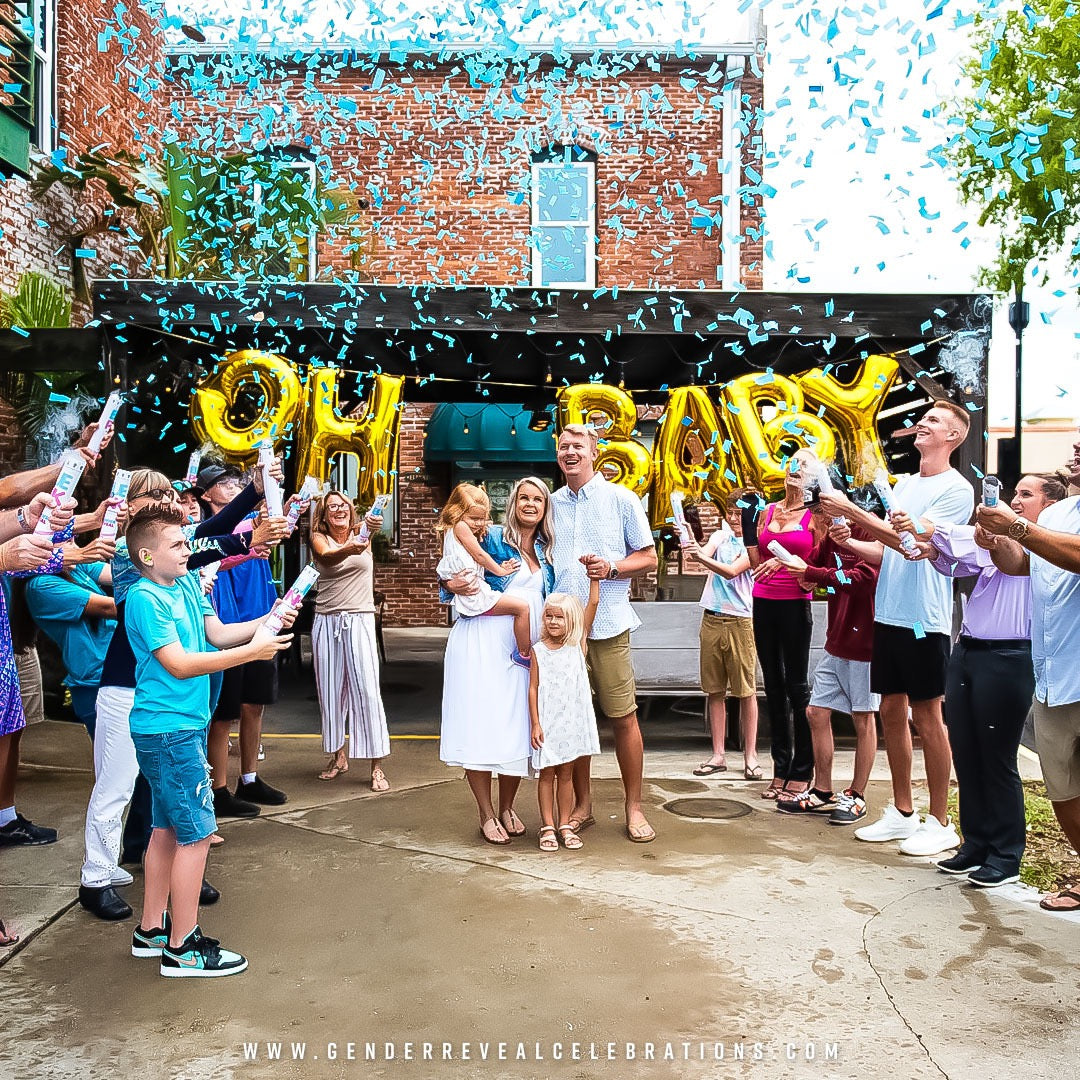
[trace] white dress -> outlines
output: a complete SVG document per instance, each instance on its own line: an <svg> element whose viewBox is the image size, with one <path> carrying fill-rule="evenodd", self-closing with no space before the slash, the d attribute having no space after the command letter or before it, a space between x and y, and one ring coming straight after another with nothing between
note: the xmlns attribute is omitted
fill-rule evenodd
<svg viewBox="0 0 1080 1080"><path fill-rule="evenodd" d="M512 616L489 616L457 619L450 632L445 650L440 759L448 765L473 770L525 777L529 775L531 725L528 702L529 672L509 660L515 644ZM509 583L506 593L524 597L529 602L532 637L538 637L543 602L543 571L530 572L523 566Z"/></svg>
<svg viewBox="0 0 1080 1080"><path fill-rule="evenodd" d="M463 546L454 533L453 528L447 528L443 535L443 555L436 568L437 575L445 581L459 573L464 573L478 585L478 591L471 595L454 595L452 603L455 613L459 616L475 616L484 614L496 605L500 596L485 580L483 570Z"/></svg>
<svg viewBox="0 0 1080 1080"><path fill-rule="evenodd" d="M535 770L571 762L580 757L600 754L599 738L584 654L579 646L566 646L553 650L538 641L532 651L533 662L538 665L539 682L538 693L538 713L544 741L541 749L532 751L532 763Z"/></svg>

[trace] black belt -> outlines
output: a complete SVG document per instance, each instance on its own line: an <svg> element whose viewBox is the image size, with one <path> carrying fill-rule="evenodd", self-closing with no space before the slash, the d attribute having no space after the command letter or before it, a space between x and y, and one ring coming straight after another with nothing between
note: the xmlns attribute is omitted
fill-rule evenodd
<svg viewBox="0 0 1080 1080"><path fill-rule="evenodd" d="M959 643L966 648L974 650L992 650L1000 648L1021 648L1030 649L1032 643L1027 639L979 639L960 634Z"/></svg>

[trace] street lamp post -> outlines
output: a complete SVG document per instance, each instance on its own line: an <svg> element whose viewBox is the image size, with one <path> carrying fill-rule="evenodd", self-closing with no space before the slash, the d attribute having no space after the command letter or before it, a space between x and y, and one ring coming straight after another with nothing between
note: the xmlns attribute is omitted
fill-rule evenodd
<svg viewBox="0 0 1080 1080"><path fill-rule="evenodd" d="M1011 446L1007 455L1003 455L999 450L999 472L1008 484L1015 485L1020 480L1022 464L1021 446L1023 417L1022 410L1022 383L1023 331L1028 326L1030 314L1030 305L1022 299L1022 285L1017 284L1015 288L1015 299L1009 306L1008 319L1016 337L1015 360L1015 386L1014 433Z"/></svg>

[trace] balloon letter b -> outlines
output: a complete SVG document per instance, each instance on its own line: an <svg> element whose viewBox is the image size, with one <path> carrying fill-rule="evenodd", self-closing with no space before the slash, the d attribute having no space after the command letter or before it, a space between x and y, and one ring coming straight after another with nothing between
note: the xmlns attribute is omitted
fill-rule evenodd
<svg viewBox="0 0 1080 1080"><path fill-rule="evenodd" d="M640 496L647 495L652 475L652 463L648 450L632 436L637 420L637 411L630 394L613 386L601 384L578 384L558 391L558 427L560 431L569 424L593 424L600 440L599 453L595 466L598 471L603 471L607 478L628 488Z"/></svg>

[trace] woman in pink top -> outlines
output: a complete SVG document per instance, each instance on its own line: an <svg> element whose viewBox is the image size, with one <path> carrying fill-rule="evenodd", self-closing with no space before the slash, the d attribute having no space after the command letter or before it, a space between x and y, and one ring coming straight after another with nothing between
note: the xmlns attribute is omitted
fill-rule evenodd
<svg viewBox="0 0 1080 1080"><path fill-rule="evenodd" d="M822 465L811 451L801 448L789 461L783 498L765 508L758 520L756 537L746 537L747 550L754 570L753 611L755 641L763 675L770 728L774 778L761 797L775 800L781 791L797 793L806 790L813 773L813 752L806 712L810 697L808 670L812 628L810 592L802 588L792 573L767 551L769 543L776 540L789 552L805 561L820 539L810 510L804 501L804 488L818 476Z"/></svg>

